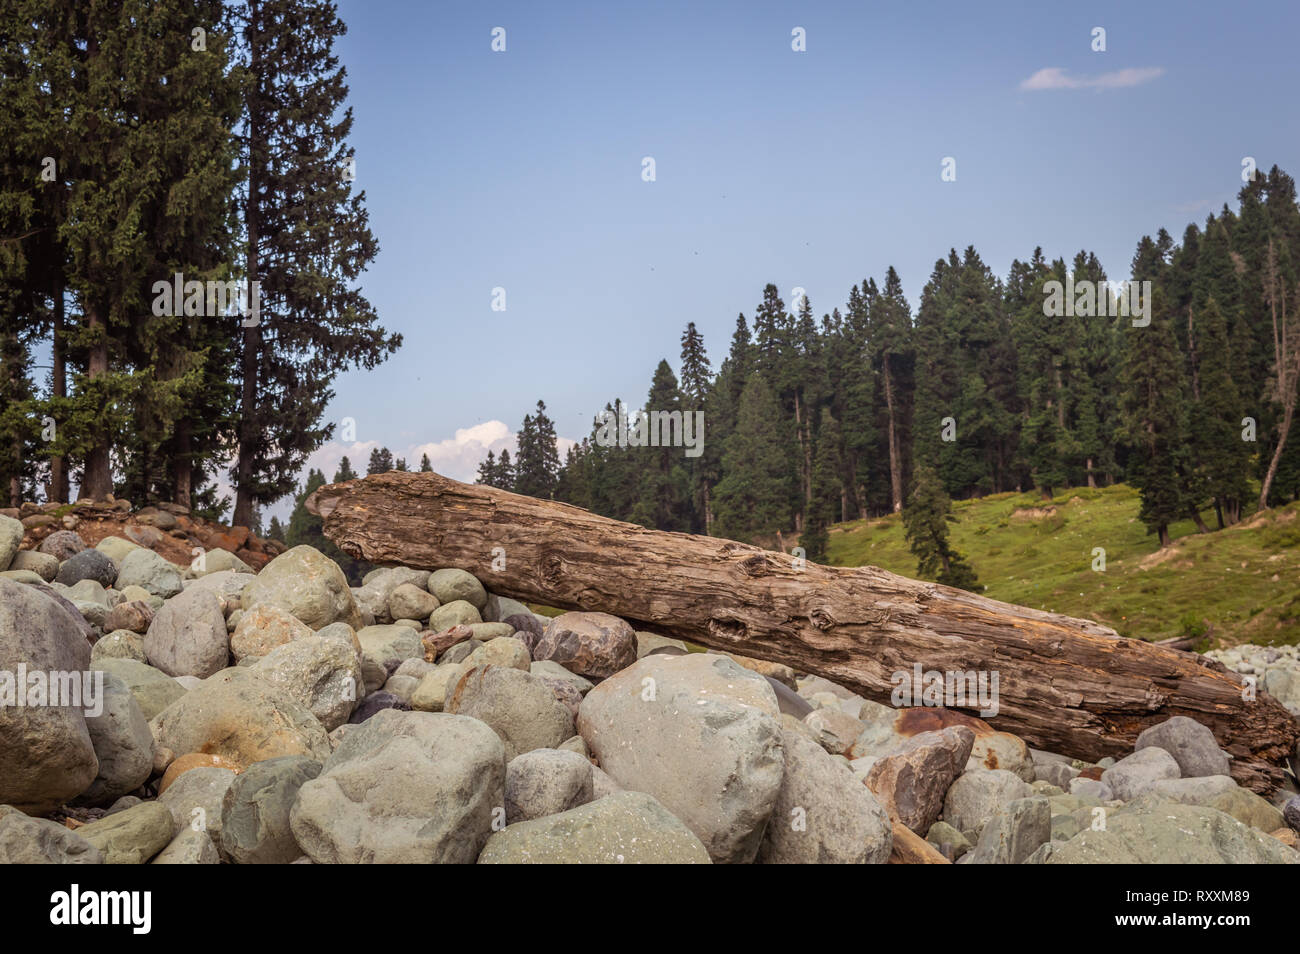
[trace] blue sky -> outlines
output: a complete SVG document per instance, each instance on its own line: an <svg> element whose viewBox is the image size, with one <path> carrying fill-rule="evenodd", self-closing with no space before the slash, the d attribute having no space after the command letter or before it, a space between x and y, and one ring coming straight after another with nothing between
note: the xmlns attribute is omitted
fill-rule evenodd
<svg viewBox="0 0 1300 954"><path fill-rule="evenodd" d="M661 357L677 366L680 333L689 320L701 329L716 369L739 311L751 316L765 282L806 289L817 316L844 302L851 285L894 264L914 305L937 257L972 244L998 275L1041 244L1049 257L1094 250L1112 278L1125 276L1138 237L1164 226L1174 235L1236 197L1244 156L1300 174L1300 124L1296 120L1298 6L1290 3L925 4L805 3L464 3L340 0L349 33L337 46L350 78L357 170L382 252L362 281L385 326L406 336L403 350L377 370L341 375L329 416L357 420L356 445L330 444L312 459L330 475L345 451L361 466L371 447L381 443L416 462L424 449L447 475L467 479L486 448L507 447L524 414L544 398L562 437L582 437L594 413L616 395L639 404ZM956 182L940 181L943 157L956 159ZM806 53L791 50L793 28L806 30ZM495 26L506 29L506 51L490 49ZM1106 52L1093 52L1092 30L1106 29ZM495 287L506 289L506 311L490 308ZM656 182L642 181L645 156L655 158Z"/></svg>

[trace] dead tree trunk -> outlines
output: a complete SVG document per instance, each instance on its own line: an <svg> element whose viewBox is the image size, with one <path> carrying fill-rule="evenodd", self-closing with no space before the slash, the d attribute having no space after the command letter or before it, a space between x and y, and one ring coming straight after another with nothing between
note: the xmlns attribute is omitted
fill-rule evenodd
<svg viewBox="0 0 1300 954"><path fill-rule="evenodd" d="M834 568L798 562L790 556L720 539L650 530L591 514L573 506L454 481L433 473L391 472L320 488L306 505L323 519L325 534L350 555L372 561L427 569L458 567L477 575L493 593L561 608L604 611L623 617L640 629L657 631L712 648L775 661L828 678L888 705L893 688L916 667L945 674L983 673L998 676L998 713L986 720L1040 748L1090 760L1128 754L1142 729L1180 714L1207 725L1233 758L1233 777L1256 790L1270 791L1284 779L1283 762L1295 751L1300 725L1279 703L1263 692L1251 702L1240 677L1195 654L1125 638L1096 623L1015 606L937 584L911 580L874 567Z"/></svg>

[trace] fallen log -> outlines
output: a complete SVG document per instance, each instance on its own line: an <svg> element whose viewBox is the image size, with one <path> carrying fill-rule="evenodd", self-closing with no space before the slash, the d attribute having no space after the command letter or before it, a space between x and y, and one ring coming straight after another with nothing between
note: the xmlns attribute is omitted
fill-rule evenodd
<svg viewBox="0 0 1300 954"><path fill-rule="evenodd" d="M391 472L319 488L306 505L323 519L324 533L348 554L377 563L428 569L455 567L472 572L497 594L565 609L605 611L626 619L635 626L716 649L787 664L799 671L818 674L884 704L913 671L953 675L944 682L950 693L960 674L996 675L997 713L983 716L972 698L948 706L968 710L1038 748L1089 760L1128 755L1140 731L1175 715L1188 716L1209 727L1232 758L1232 775L1245 786L1267 793L1281 784L1300 735L1300 724L1270 695L1248 693L1241 678L1202 656L1127 638L1098 623L1016 606L929 582L916 581L874 567L840 568L804 563L791 556L721 539L649 530L592 514L577 507L455 481L433 473Z"/></svg>

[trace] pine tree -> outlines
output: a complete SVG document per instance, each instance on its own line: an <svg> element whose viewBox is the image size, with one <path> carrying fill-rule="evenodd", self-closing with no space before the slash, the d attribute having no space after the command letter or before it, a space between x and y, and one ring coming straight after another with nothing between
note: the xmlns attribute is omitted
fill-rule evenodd
<svg viewBox="0 0 1300 954"><path fill-rule="evenodd" d="M283 542L285 539L285 532L283 527L277 516L273 515L271 519L268 534L269 538Z"/></svg>
<svg viewBox="0 0 1300 954"><path fill-rule="evenodd" d="M393 456L387 447L372 448L367 469L367 475L389 472L394 469Z"/></svg>
<svg viewBox="0 0 1300 954"><path fill-rule="evenodd" d="M917 384L915 437L916 461L934 466L948 494L964 496L1009 490L1014 484L1018 404L1016 394L1016 354L999 284L970 246L960 259L952 249L947 260L939 260L923 292L916 328L917 354Z"/></svg>
<svg viewBox="0 0 1300 954"><path fill-rule="evenodd" d="M681 338L681 389L684 405L693 409L702 407L709 391L712 378L712 372L702 336L697 330L694 322L689 322Z"/></svg>
<svg viewBox="0 0 1300 954"><path fill-rule="evenodd" d="M688 476L684 464L683 448L664 445L661 440L669 434L655 433L662 446L627 448L624 452L636 457L640 476L636 501L630 516L631 521L650 528L673 531L687 531L690 527ZM682 399L676 378L666 360L662 360L656 369L645 407L646 413L682 414ZM651 430L662 431L653 427L656 418L651 417Z"/></svg>
<svg viewBox="0 0 1300 954"><path fill-rule="evenodd" d="M547 499L553 495L560 470L559 452L553 423L547 415L544 402L538 400L535 416L526 415L517 440L517 455L515 461L514 492L522 494Z"/></svg>
<svg viewBox="0 0 1300 954"><path fill-rule="evenodd" d="M822 407L816 437L816 449L812 474L812 493L805 531L800 537L800 545L804 548L806 559L819 563L828 562L829 526L834 520L840 504L840 469L839 450L841 439L838 425L828 408Z"/></svg>
<svg viewBox="0 0 1300 954"><path fill-rule="evenodd" d="M904 443L908 431L907 412L911 397L911 366L913 360L911 338L911 312L897 272L891 265L886 272L884 287L878 299L872 303L868 311L868 336L870 360L880 376L880 384L885 410L892 510L898 513L902 510L905 484Z"/></svg>
<svg viewBox="0 0 1300 954"><path fill-rule="evenodd" d="M512 461L508 449L502 449L495 472L495 487L510 491L516 491L517 475L516 467Z"/></svg>
<svg viewBox="0 0 1300 954"><path fill-rule="evenodd" d="M498 478L498 467L495 453L489 449L487 456L479 464L475 482L481 485L496 486L495 482Z"/></svg>
<svg viewBox="0 0 1300 954"><path fill-rule="evenodd" d="M1199 396L1192 401L1188 433L1189 464L1203 494L1213 498L1220 528L1239 522L1249 489L1246 480L1249 466L1250 446L1241 439L1242 404L1233 375L1231 345L1224 316L1215 297L1210 296L1199 310L1195 324L1198 332Z"/></svg>
<svg viewBox="0 0 1300 954"><path fill-rule="evenodd" d="M419 471L422 472L432 472L433 469L427 453L422 453Z"/></svg>
<svg viewBox="0 0 1300 954"><path fill-rule="evenodd" d="M706 423L709 419L708 406L712 385L712 369L704 347L703 337L696 329L695 322L690 322L681 338L681 406L684 417L700 410ZM710 503L711 472L709 459L702 456L686 459L684 465L688 479L690 499L688 509L689 525L684 529L696 533L707 532ZM701 435L705 441L704 449L707 453L708 441Z"/></svg>
<svg viewBox="0 0 1300 954"><path fill-rule="evenodd" d="M395 471L404 472L408 470L405 458L397 458L393 468Z"/></svg>
<svg viewBox="0 0 1300 954"><path fill-rule="evenodd" d="M346 455L341 458L339 467L334 476L333 481L335 483L356 479L358 475L353 470L349 459Z"/></svg>
<svg viewBox="0 0 1300 954"><path fill-rule="evenodd" d="M723 478L715 489L716 519L713 534L744 542L790 529L792 521L791 502L794 486L789 443L772 424L782 418L780 404L761 372L753 372L742 393L735 431L728 437L723 459Z"/></svg>
<svg viewBox="0 0 1300 954"><path fill-rule="evenodd" d="M1130 464L1130 481L1141 493L1140 518L1150 531L1157 534L1162 548L1170 544L1169 525L1187 514L1188 502L1184 476L1187 418L1183 366L1171 320L1159 285L1154 285L1149 326L1128 328L1125 333L1125 353L1123 407L1125 434L1135 453ZM1158 273L1163 258L1155 244L1145 237L1134 260L1134 280Z"/></svg>
<svg viewBox="0 0 1300 954"><path fill-rule="evenodd" d="M344 105L349 90L333 44L347 30L329 0L232 0L227 6L232 33L239 35L244 107L242 137L244 174L243 236L245 279L261 283L261 320L242 328L240 411L234 523L245 522L256 504L277 499L292 488L291 478L305 458L331 436L334 425L322 422L334 377L347 367L373 368L401 345L401 336L387 333L355 282L378 251L365 208L365 192L352 193L353 150L346 144L352 127L352 110Z"/></svg>
<svg viewBox="0 0 1300 954"><path fill-rule="evenodd" d="M913 492L903 512L905 537L912 552L918 559L918 575L933 576L941 584L974 591L980 590L975 572L949 543L947 523L954 521L950 500L944 490L936 472L929 465L919 465L915 471Z"/></svg>

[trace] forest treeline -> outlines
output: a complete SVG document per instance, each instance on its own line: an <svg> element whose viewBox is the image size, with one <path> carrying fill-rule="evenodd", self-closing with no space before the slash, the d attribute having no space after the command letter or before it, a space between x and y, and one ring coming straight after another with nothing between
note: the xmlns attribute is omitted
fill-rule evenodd
<svg viewBox="0 0 1300 954"><path fill-rule="evenodd" d="M656 367L643 408L656 411L705 411L703 456L689 459L679 447L610 447L596 440L599 424L560 461L553 441L537 440L539 424L554 431L542 405L526 421L516 456L489 457L479 472L479 482L573 503L601 514L651 527L772 543L797 532L810 559L824 558L827 524L903 510L914 487L923 488L920 509L947 508L941 500L1036 488L1048 499L1059 488L1126 481L1141 489L1141 518L1164 546L1170 523L1189 518L1202 530L1231 525L1251 510L1300 495L1300 441L1292 432L1300 364L1300 214L1293 179L1276 167L1242 187L1237 211L1225 206L1175 241L1164 229L1139 241L1126 280L1151 283L1145 315L1118 314L1116 297L1127 289L1109 281L1094 253L1048 261L1038 247L1000 279L971 247L936 261L914 315L895 269L850 287L846 303L817 319L806 296L789 306L770 283L749 319L742 312L716 374L694 321L681 336L679 374L664 359ZM1067 314L1047 314L1054 281L1080 292Z"/></svg>
<svg viewBox="0 0 1300 954"><path fill-rule="evenodd" d="M225 468L235 492L232 523L256 527L259 509L292 491L305 458L331 437L334 425L323 418L336 374L348 367L373 367L400 346L401 336L386 332L355 282L378 250L355 178L345 71L333 50L344 29L333 3L316 0L125 0L6 0L0 10L0 493L12 506L23 499L67 500L71 484L85 497L124 496L136 502L167 500L216 517L230 504L218 497L216 479ZM52 355L51 367L35 368L36 353ZM242 291L244 308L230 307Z"/></svg>

